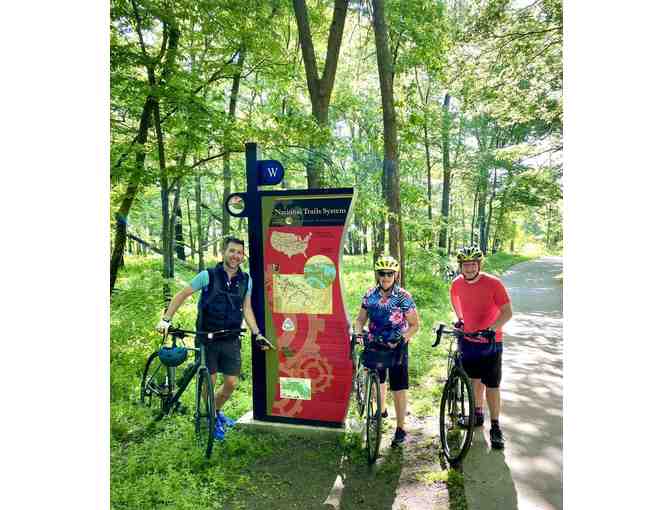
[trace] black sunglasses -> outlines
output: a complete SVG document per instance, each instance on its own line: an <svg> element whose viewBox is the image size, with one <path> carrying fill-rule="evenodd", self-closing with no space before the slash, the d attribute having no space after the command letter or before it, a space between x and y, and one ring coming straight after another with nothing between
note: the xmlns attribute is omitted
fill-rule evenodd
<svg viewBox="0 0 672 510"><path fill-rule="evenodd" d="M393 271L379 271L381 270L377 271L378 276L392 276L396 273Z"/></svg>

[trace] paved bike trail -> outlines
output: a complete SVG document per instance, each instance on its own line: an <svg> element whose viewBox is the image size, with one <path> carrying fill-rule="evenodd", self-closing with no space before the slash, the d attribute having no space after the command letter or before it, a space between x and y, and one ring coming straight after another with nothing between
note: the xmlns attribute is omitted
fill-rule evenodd
<svg viewBox="0 0 672 510"><path fill-rule="evenodd" d="M481 510L496 509L542 510L562 508L562 387L563 361L562 296L562 259L558 257L544 257L533 261L519 264L509 269L502 278L512 300L513 318L504 328L504 348L501 389L502 407L500 422L506 438L506 447L504 451L491 450L489 446L489 420L486 413L486 425L476 429L471 449L464 463L464 486L469 508Z"/></svg>

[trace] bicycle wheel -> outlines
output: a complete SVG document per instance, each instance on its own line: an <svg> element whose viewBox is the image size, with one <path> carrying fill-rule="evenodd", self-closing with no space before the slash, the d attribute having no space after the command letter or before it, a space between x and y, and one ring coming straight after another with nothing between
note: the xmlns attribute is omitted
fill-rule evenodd
<svg viewBox="0 0 672 510"><path fill-rule="evenodd" d="M381 415L381 399L380 384L377 372L369 372L367 379L367 401L366 409L367 414L366 425L366 441L368 460L369 464L373 464L377 460L381 439L381 424L382 420Z"/></svg>
<svg viewBox="0 0 672 510"><path fill-rule="evenodd" d="M356 403L356 408L360 418L363 416L365 408L366 398L365 394L366 390L366 375L361 360L361 356L357 356L356 361L355 373L353 375L353 381Z"/></svg>
<svg viewBox="0 0 672 510"><path fill-rule="evenodd" d="M216 419L215 410L214 392L210 376L206 370L200 370L197 377L195 414L194 415L196 439L200 447L204 449L206 458L209 458L212 452Z"/></svg>
<svg viewBox="0 0 672 510"><path fill-rule="evenodd" d="M459 463L467 453L470 447L473 435L474 423L474 399L473 390L469 379L465 372L459 367L454 367L444 386L440 409L440 435L443 452L451 467ZM460 425L459 421L464 421L469 425L465 427Z"/></svg>
<svg viewBox="0 0 672 510"><path fill-rule="evenodd" d="M162 363L158 357L158 351L154 351L149 357L146 363L141 384L140 393L140 399L141 403L150 408L155 407L164 413L172 395L173 389L167 366Z"/></svg>

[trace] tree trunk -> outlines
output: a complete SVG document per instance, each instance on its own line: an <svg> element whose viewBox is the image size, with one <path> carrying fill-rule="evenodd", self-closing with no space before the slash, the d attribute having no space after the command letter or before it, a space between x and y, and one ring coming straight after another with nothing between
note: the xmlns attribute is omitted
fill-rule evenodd
<svg viewBox="0 0 672 510"><path fill-rule="evenodd" d="M495 167L494 172L492 189L489 202L488 213L488 217L485 232L485 242L483 243L487 249L490 233L490 229L493 210L493 206L494 200L496 194L497 178L497 170Z"/></svg>
<svg viewBox="0 0 672 510"><path fill-rule="evenodd" d="M426 161L427 177L427 186L428 208L428 218L431 223L432 217L432 197L431 174L431 165L430 156L429 137L428 133L427 118L425 114L425 122L423 127L424 131L424 141Z"/></svg>
<svg viewBox="0 0 672 510"><path fill-rule="evenodd" d="M385 237L386 222L384 218L381 218L378 223L373 225L374 232L373 233L374 238L373 255L373 261L377 260L382 254L384 250L385 241Z"/></svg>
<svg viewBox="0 0 672 510"><path fill-rule="evenodd" d="M175 184L175 188L172 211L170 218L170 227L169 229L171 254L170 259L170 278L174 278L175 265L174 263L175 253L177 252L176 233L176 229L180 199L181 184L178 178Z"/></svg>
<svg viewBox="0 0 672 510"><path fill-rule="evenodd" d="M340 50L347 11L348 0L335 0L332 21L329 33L327 52L323 74L321 78L319 76L307 10L305 0L293 0L294 9L306 74L313 115L319 127L328 129L328 112ZM320 188L323 184L323 171L322 158L317 156L317 152L323 152L325 148L311 143L307 166L307 178L308 188Z"/></svg>
<svg viewBox="0 0 672 510"><path fill-rule="evenodd" d="M185 246L183 230L183 222L182 211L180 205L178 205L175 210L176 219L175 224L175 251L178 259L184 262L186 261Z"/></svg>
<svg viewBox="0 0 672 510"><path fill-rule="evenodd" d="M149 122L152 110L153 99L151 96L146 99L143 109L141 117L137 136L135 165L134 170L119 208L115 215L116 219L115 234L115 240L110 265L110 295L114 287L119 268L122 263L124 247L126 242L127 226L127 220L130 209L139 188L140 177L144 170L144 164L146 156L145 144L146 144L149 127Z"/></svg>
<svg viewBox="0 0 672 510"><path fill-rule="evenodd" d="M448 228L450 208L450 198L452 170L450 164L450 128L451 120L449 108L451 97L449 94L445 94L443 103L442 128L442 152L443 174L441 222L439 238L439 247L446 249L447 247ZM446 253L450 253L449 246Z"/></svg>
<svg viewBox="0 0 672 510"><path fill-rule="evenodd" d="M190 209L190 204L189 195L187 195L186 200L187 221L189 229L189 241L190 253L189 255L192 262L194 261L194 256L196 252L196 248L193 233L193 228L191 220Z"/></svg>
<svg viewBox="0 0 672 510"><path fill-rule="evenodd" d="M230 216L226 208L226 203L232 191L232 178L230 164L230 153L227 151L223 157L223 191L222 212L222 230L223 236L229 235L230 227ZM224 246L222 244L222 250L224 250Z"/></svg>
<svg viewBox="0 0 672 510"><path fill-rule="evenodd" d="M195 198L196 202L196 237L198 261L198 272L203 271L204 267L203 254L202 220L201 201L201 182L200 171L197 169L196 174Z"/></svg>
<svg viewBox="0 0 672 510"><path fill-rule="evenodd" d="M396 118L396 113L394 105L394 72L392 58L389 46L389 39L385 11L384 0L373 0L373 22L375 35L376 51L382 102L384 129L384 147L383 178L385 185L385 198L388 211L390 255L394 257L400 262L401 270L401 286L405 282L404 265L403 230L401 214L399 165L398 160L398 140Z"/></svg>
<svg viewBox="0 0 672 510"><path fill-rule="evenodd" d="M481 251L486 252L486 248L484 245L485 239L485 213L486 199L485 190L478 193L478 232L479 236L478 243Z"/></svg>
<svg viewBox="0 0 672 510"><path fill-rule="evenodd" d="M142 24L136 0L132 3L139 43L145 63L150 91L166 85L172 73L172 69L175 63L180 33L175 20L170 13L165 13L165 18L161 19L164 28L163 35L164 39L161 52L166 49L166 60L161 75L157 81L155 73L155 67L162 58L161 53L158 59L153 59L148 55L145 45L141 28ZM169 231L168 188L164 143L161 125L159 98L152 94L151 105L151 111L154 118L154 126L157 139L157 146L159 159L162 211L163 279L169 278L171 264L173 256L171 231ZM163 292L164 301L166 306L172 297L168 283L164 279Z"/></svg>
<svg viewBox="0 0 672 510"><path fill-rule="evenodd" d="M226 207L226 203L232 191L232 178L230 164L230 152L226 151L223 157L223 184L222 217L222 230L223 238L230 234L230 216ZM233 124L235 124L236 111L239 94L242 71L246 52L245 48L241 48L239 52L239 56L237 64L237 69L234 73L232 83L230 97L228 115L229 121ZM222 243L222 253L225 247Z"/></svg>
<svg viewBox="0 0 672 510"><path fill-rule="evenodd" d="M154 127L157 139L157 147L159 159L161 198L162 224L162 229L161 233L163 258L163 267L162 274L164 279L163 290L163 294L165 305L167 306L172 296L171 290L167 281L171 276L171 271L173 254L172 245L172 239L170 225L169 194L164 142L160 119L160 110L158 102L155 102L153 106Z"/></svg>
<svg viewBox="0 0 672 510"><path fill-rule="evenodd" d="M470 234L470 245L474 246L474 231L476 223L476 213L478 201L479 194L479 190L478 185L474 194L474 199L472 211L472 218Z"/></svg>

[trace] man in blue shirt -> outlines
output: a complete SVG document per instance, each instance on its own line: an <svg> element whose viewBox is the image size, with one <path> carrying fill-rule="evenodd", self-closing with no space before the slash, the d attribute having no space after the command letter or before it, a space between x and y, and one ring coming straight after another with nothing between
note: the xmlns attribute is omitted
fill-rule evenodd
<svg viewBox="0 0 672 510"><path fill-rule="evenodd" d="M213 268L202 271L192 279L190 286L184 288L174 296L156 329L161 332L167 330L174 315L185 300L196 292L201 291L198 304L197 331L215 331L240 328L244 319L260 347L266 351L270 345L260 332L251 305L252 278L239 268L244 258L244 241L233 237L226 237L223 260ZM213 387L216 387L217 372L223 374L223 385L215 392L215 407L217 411L217 424L214 437L221 439L224 435L223 427L226 420L220 409L233 393L240 373L241 363L241 345L239 336L209 343L206 352L206 364L212 379Z"/></svg>

